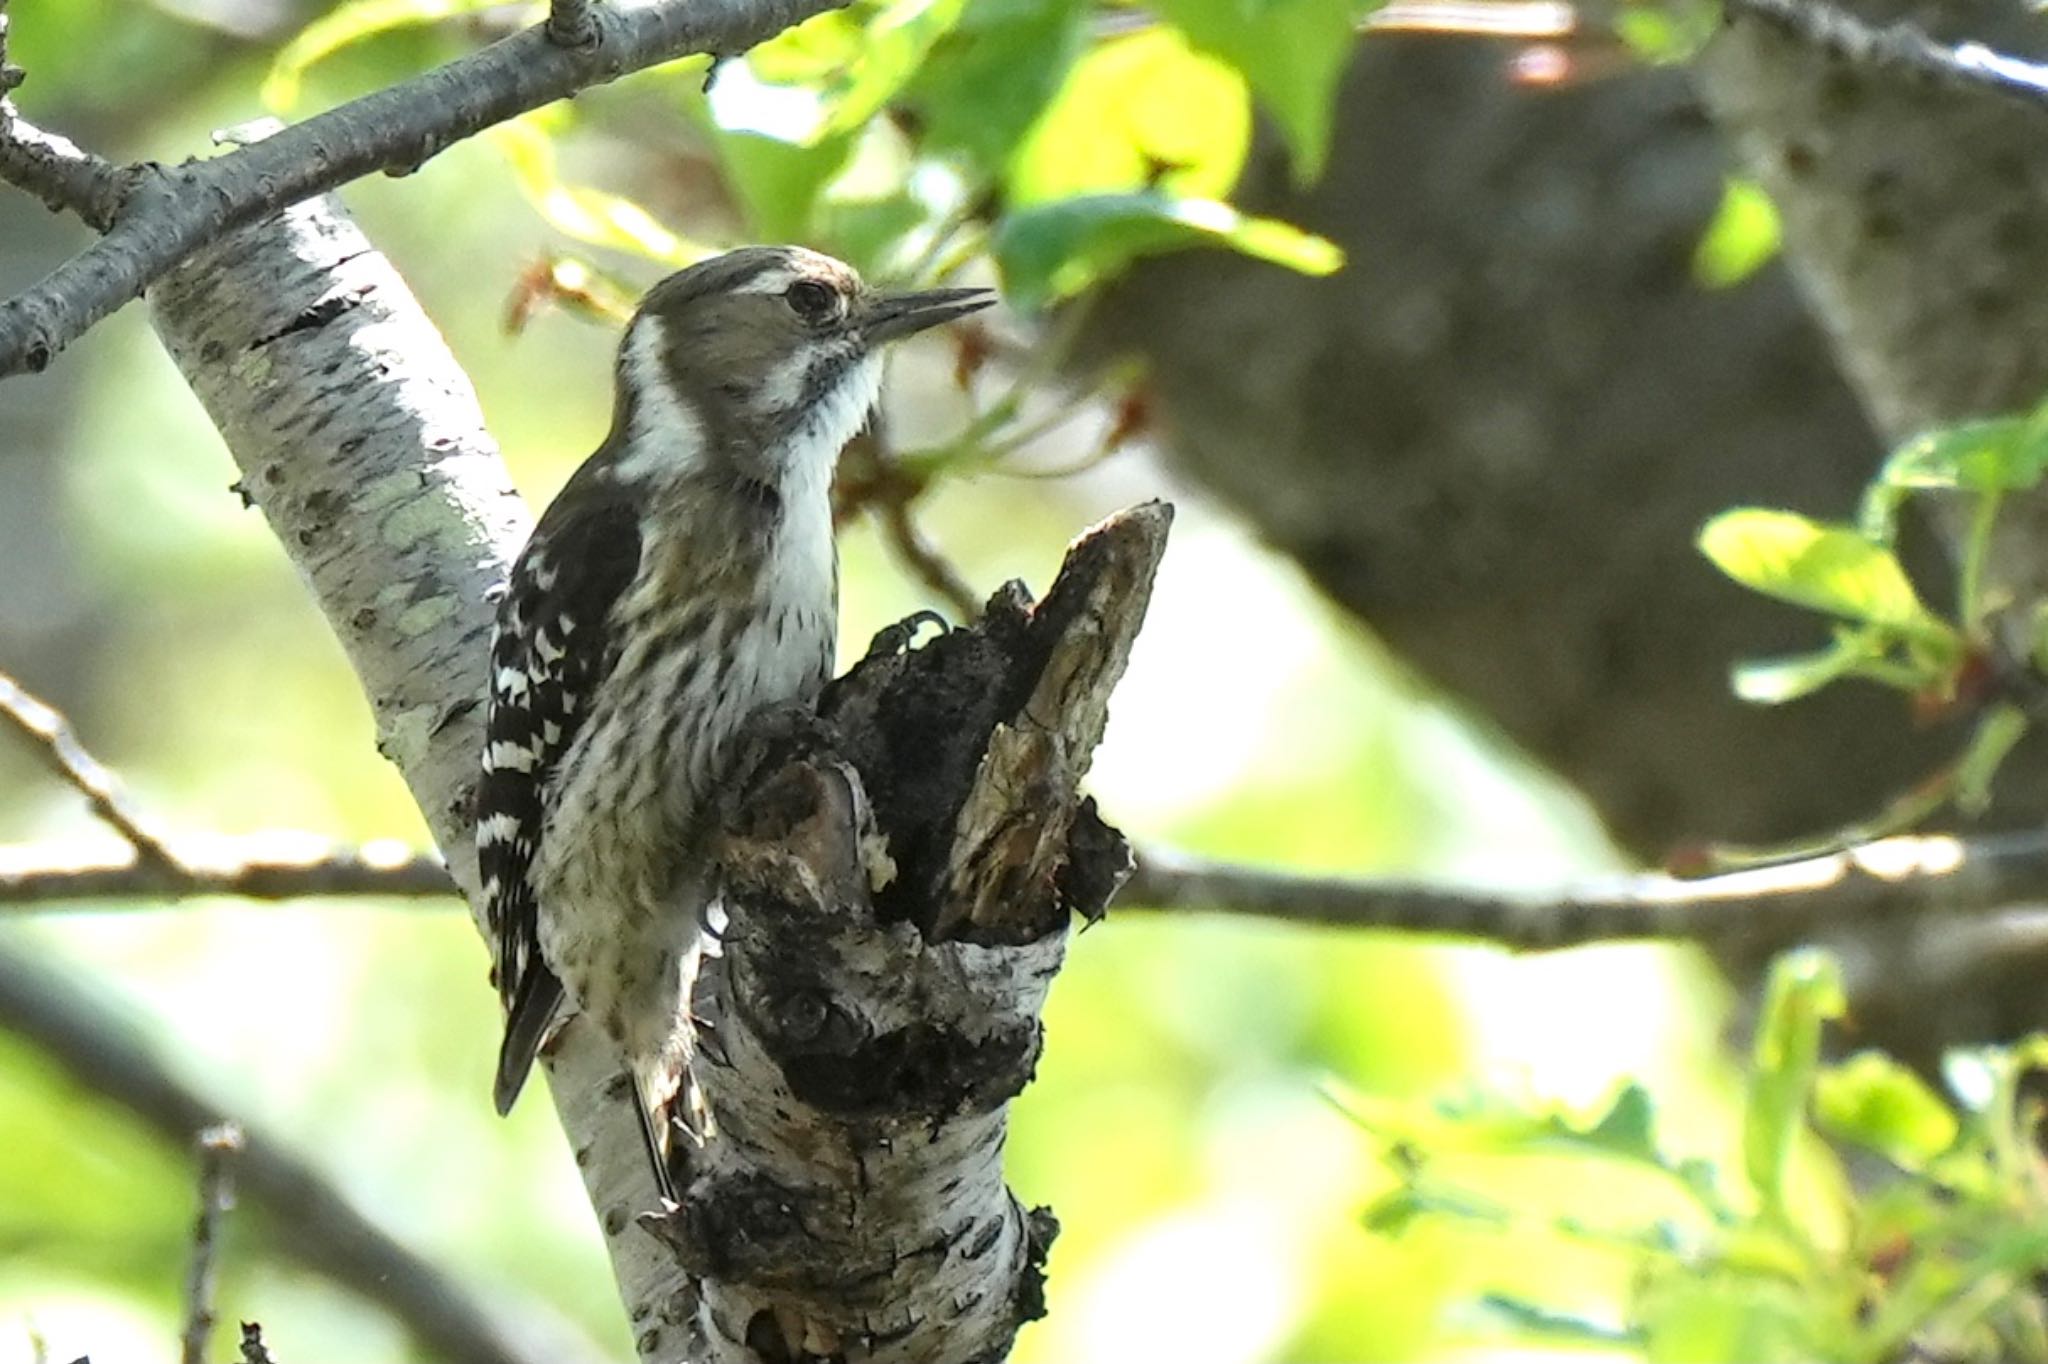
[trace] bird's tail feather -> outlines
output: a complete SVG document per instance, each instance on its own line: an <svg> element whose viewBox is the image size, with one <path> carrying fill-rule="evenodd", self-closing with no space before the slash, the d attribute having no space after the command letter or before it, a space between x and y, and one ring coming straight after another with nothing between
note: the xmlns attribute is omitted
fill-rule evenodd
<svg viewBox="0 0 2048 1364"><path fill-rule="evenodd" d="M495 1107L501 1116L510 1112L563 1000L563 986L550 970L530 968L523 978L508 1013L494 1084Z"/></svg>

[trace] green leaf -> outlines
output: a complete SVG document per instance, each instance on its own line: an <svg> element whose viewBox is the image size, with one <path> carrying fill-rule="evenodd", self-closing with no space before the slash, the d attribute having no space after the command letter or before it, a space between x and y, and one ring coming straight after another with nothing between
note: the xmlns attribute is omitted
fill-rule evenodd
<svg viewBox="0 0 2048 1364"><path fill-rule="evenodd" d="M277 54L259 92L262 102L274 112L287 112L297 104L306 73L317 63L362 40L398 28L422 25L491 6L497 0L353 0L318 18L301 31Z"/></svg>
<svg viewBox="0 0 2048 1364"><path fill-rule="evenodd" d="M1698 547L1722 572L1753 590L1796 604L1850 618L1919 633L1946 636L1951 632L1921 604L1893 552L1850 528L1815 521L1788 511L1752 508L1729 511L1713 518L1699 534Z"/></svg>
<svg viewBox="0 0 2048 1364"><path fill-rule="evenodd" d="M1326 161L1336 92L1355 39L1354 0L1161 0L1158 10L1198 48L1216 55L1240 70L1289 143L1297 183L1307 183L1319 176Z"/></svg>
<svg viewBox="0 0 2048 1364"><path fill-rule="evenodd" d="M727 180L744 210L748 237L760 240L805 240L813 237L813 221L824 189L843 170L853 149L853 138L837 138L810 145L746 131L729 131L717 135L716 145Z"/></svg>
<svg viewBox="0 0 2048 1364"><path fill-rule="evenodd" d="M1366 1230L1374 1234L1392 1236L1402 1235L1417 1221L1426 1217L1442 1217L1465 1223L1477 1223L1496 1228L1506 1227L1512 1219L1509 1211L1501 1205L1470 1191L1448 1187L1440 1188L1408 1183L1370 1203L1360 1218Z"/></svg>
<svg viewBox="0 0 2048 1364"><path fill-rule="evenodd" d="M486 129L486 138L506 159L522 192L549 225L574 239L651 259L672 266L684 266L709 254L707 248L673 233L643 207L621 196L587 187L568 184L559 178L547 110Z"/></svg>
<svg viewBox="0 0 2048 1364"><path fill-rule="evenodd" d="M1731 177L1725 183L1722 199L1693 256L1694 280L1709 289L1727 288L1746 280L1776 255L1781 243L1781 224L1774 204L1764 189L1754 181Z"/></svg>
<svg viewBox="0 0 2048 1364"><path fill-rule="evenodd" d="M1005 217L993 243L1010 302L1027 309L1075 292L1111 273L1135 257L1193 245L1222 246L1308 274L1330 274L1342 265L1342 253L1333 243L1276 220L1250 217L1216 200L1177 199L1157 192L1084 196L1023 209Z"/></svg>
<svg viewBox="0 0 2048 1364"><path fill-rule="evenodd" d="M1643 1353L1648 1360L1712 1364L1733 1360L1759 1364L1837 1357L1819 1353L1808 1323L1816 1313L1809 1296L1791 1285L1752 1275L1720 1273L1712 1271L1665 1275L1640 1294L1635 1305L1636 1323L1643 1339Z"/></svg>
<svg viewBox="0 0 2048 1364"><path fill-rule="evenodd" d="M967 8L957 27L934 44L908 93L923 118L923 145L933 153L961 153L985 181L1001 179L1031 127L1045 114L1087 46L1086 7L1080 0L977 0Z"/></svg>
<svg viewBox="0 0 2048 1364"><path fill-rule="evenodd" d="M2048 434L2041 431L2039 417L2008 417L1961 424L1922 435L1902 445L1888 458L1878 478L1865 496L1858 522L1866 536L1889 544L1895 536L1898 511L1909 494L1921 491L1964 491L1987 493L2022 490L2033 487L2048 468Z"/></svg>
<svg viewBox="0 0 2048 1364"><path fill-rule="evenodd" d="M1743 1141L1745 1172L1768 1218L1784 1219L1786 1170L1796 1141L1804 1127L1803 1116L1817 1069L1822 1026L1825 1020L1842 1017L1847 1005L1835 960L1818 950L1804 949L1783 955L1774 966L1753 1049L1744 1119Z"/></svg>
<svg viewBox="0 0 2048 1364"><path fill-rule="evenodd" d="M2007 756L2029 730L2029 720L2024 710L2009 704L2001 704L1992 708L1977 724L1970 743L1957 766L1956 802L1959 810L1970 816L1980 815L1990 806L1992 782Z"/></svg>
<svg viewBox="0 0 2048 1364"><path fill-rule="evenodd" d="M1586 1144L1604 1152L1661 1165L1663 1158L1656 1144L1654 1130L1654 1107L1648 1091L1639 1084L1631 1083L1622 1089L1606 1113L1591 1127L1575 1134Z"/></svg>
<svg viewBox="0 0 2048 1364"><path fill-rule="evenodd" d="M959 22L966 0L894 0L866 25L865 40L837 88L828 92L831 112L814 141L853 132L867 123L911 81L935 43Z"/></svg>
<svg viewBox="0 0 2048 1364"><path fill-rule="evenodd" d="M1177 31L1159 28L1100 44L1077 61L1009 161L1003 188L1011 206L1030 205L1094 192L1151 190L1193 197L1222 198L1234 187L1251 141L1250 98L1243 78L1227 64L1194 50Z"/></svg>
<svg viewBox="0 0 2048 1364"><path fill-rule="evenodd" d="M1831 1134L1876 1152L1903 1169L1917 1171L1952 1146L1960 1129L1956 1115L1914 1072L1885 1054L1866 1050L1821 1072L1815 1080L1814 1111L1818 1124Z"/></svg>

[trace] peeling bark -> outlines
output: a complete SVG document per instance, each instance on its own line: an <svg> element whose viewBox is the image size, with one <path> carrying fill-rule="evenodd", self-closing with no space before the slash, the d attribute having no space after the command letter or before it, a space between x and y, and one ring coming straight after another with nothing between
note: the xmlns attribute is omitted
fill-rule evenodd
<svg viewBox="0 0 2048 1364"><path fill-rule="evenodd" d="M1075 913L1095 918L1130 867L1129 851L1077 792L1144 613L1171 515L1155 503L1114 518L1078 542L1044 602L1034 608L1016 583L998 593L980 623L907 653L890 637L825 696L817 717L774 714L743 757L722 855L728 922L699 979L695 1004L703 1039L694 1074L713 1130L689 1156L682 1206L661 1228L701 1287L702 1323L712 1361L888 1360L908 1364L964 1364L1005 1359L1018 1327L1043 1313L1042 1263L1057 1225L1046 1210L1023 1210L1001 1179L1007 1103L1028 1083L1041 1047L1040 1012Z"/></svg>

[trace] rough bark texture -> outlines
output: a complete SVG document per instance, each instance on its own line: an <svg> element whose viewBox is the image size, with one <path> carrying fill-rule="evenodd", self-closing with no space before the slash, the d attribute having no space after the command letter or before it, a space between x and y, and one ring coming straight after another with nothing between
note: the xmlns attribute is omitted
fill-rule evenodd
<svg viewBox="0 0 2048 1364"><path fill-rule="evenodd" d="M1040 1007L1061 961L1072 915L1097 916L1130 866L1129 852L1077 793L1141 620L1171 517L1156 503L1115 518L1079 541L1045 601L1034 609L1016 584L997 594L980 623L907 653L890 638L828 692L817 718L775 716L745 761L723 855L728 923L699 980L695 1004L706 1040L695 1073L713 1133L690 1154L682 1207L663 1228L700 1286L708 1360L968 1364L1005 1359L1019 1325L1043 1313L1042 1264L1056 1225L1046 1210L1024 1211L1002 1182L1007 1103L1029 1082L1041 1045Z"/></svg>
<svg viewBox="0 0 2048 1364"><path fill-rule="evenodd" d="M666 1220L640 1217L656 1200L610 1049L573 1019L544 1058L554 1099L601 1219L641 1358L648 1361L1000 1360L1020 1323L1036 1315L1050 1216L1020 1210L1000 1179L1005 1104L1028 1081L1039 1047L1038 1015L1073 912L1098 913L1129 867L1129 852L1077 793L1145 606L1170 517L1163 506L1131 511L1079 543L1045 603L1033 610L1017 585L999 593L983 624L904 655L885 649L830 690L822 718L771 725L733 808L724 939L698 984L705 1031L700 1089L716 1127L689 1159L684 1207ZM153 299L157 329L227 439L249 496L267 517L341 639L376 710L379 748L400 767L474 905L471 806L491 597L526 526L461 372L394 272L332 203L316 201L223 240L168 279Z"/></svg>
<svg viewBox="0 0 2048 1364"><path fill-rule="evenodd" d="M1897 696L1854 684L1779 710L1741 704L1726 687L1733 659L1813 647L1825 637L1815 618L1746 593L1716 575L1691 546L1701 521L1729 505L1780 505L1827 517L1848 515L1882 451L1781 267L1729 291L1702 290L1688 268L1730 166L1682 71L1635 71L1556 89L1530 89L1507 76L1515 44L1392 33L1365 38L1345 82L1327 177L1306 191L1292 187L1276 148L1260 151L1242 189L1246 204L1328 233L1348 250L1344 271L1314 280L1217 252L1148 262L1099 311L1103 346L1139 350L1149 363L1174 465L1221 498L1426 675L1582 790L1623 846L1652 859L1700 838L1766 841L1807 834L1866 815L1955 750L1956 732L1915 728ZM2014 819L2043 807L2039 781L2001 786ZM1948 578L1920 545L1913 561L1931 585ZM1917 164L1952 163L1954 146ZM1953 255L1916 257L1935 272Z"/></svg>
<svg viewBox="0 0 2048 1364"><path fill-rule="evenodd" d="M404 773L457 880L476 904L470 805L480 746L483 671L493 610L489 600L531 524L487 434L470 384L399 277L336 206L322 199L223 239L170 277L151 297L156 328L217 426L242 473L241 488L267 518L346 648L376 715L379 748ZM621 1292L650 1360L685 1358L670 1342L690 1316L686 1282L660 1246L631 1223L655 1199L634 1116L610 1084L617 1069L600 1040L572 1022L546 1063L553 1095L606 1234Z"/></svg>

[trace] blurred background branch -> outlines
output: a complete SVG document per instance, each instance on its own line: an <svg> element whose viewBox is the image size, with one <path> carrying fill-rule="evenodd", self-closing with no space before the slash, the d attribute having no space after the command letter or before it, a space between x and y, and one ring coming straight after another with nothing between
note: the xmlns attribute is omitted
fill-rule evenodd
<svg viewBox="0 0 2048 1364"><path fill-rule="evenodd" d="M423 1347L451 1359L487 1364L540 1364L544 1361L595 1361L603 1357L561 1325L545 1323L527 1306L485 1303L376 1226L327 1179L270 1132L242 1123L246 1142L236 1164L238 1185L266 1220L268 1246L373 1303L402 1323ZM104 1001L90 983L60 969L12 939L0 941L0 1026L31 1043L80 1085L134 1115L165 1144L188 1151L197 1135L228 1120L219 1105L179 1077L138 1030L135 1022Z"/></svg>

